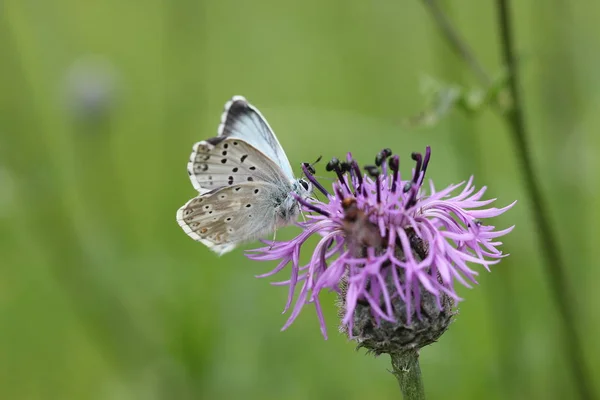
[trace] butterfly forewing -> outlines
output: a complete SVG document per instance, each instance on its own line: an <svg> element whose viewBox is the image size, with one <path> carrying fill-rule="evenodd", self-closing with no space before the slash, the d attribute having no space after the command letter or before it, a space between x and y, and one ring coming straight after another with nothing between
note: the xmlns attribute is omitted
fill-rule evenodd
<svg viewBox="0 0 600 400"><path fill-rule="evenodd" d="M293 171L285 153L273 131L266 120L258 110L247 102L245 98L241 96L235 96L226 104L221 123L219 127L219 136L222 136L242 139L263 153L278 165L289 180L294 178Z"/></svg>
<svg viewBox="0 0 600 400"><path fill-rule="evenodd" d="M264 156L254 147L240 139L218 137L195 144L188 166L188 174L193 185L201 194L209 191L246 182L270 182L279 185L290 186L288 179L284 176L280 168L272 161Z"/></svg>

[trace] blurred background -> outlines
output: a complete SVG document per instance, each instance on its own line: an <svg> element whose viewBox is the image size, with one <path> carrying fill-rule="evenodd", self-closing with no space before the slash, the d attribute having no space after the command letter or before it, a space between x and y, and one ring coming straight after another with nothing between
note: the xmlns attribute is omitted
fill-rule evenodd
<svg viewBox="0 0 600 400"><path fill-rule="evenodd" d="M422 1L230 1L4 0L0 20L0 399L398 399L400 394L387 357L373 358L337 332L334 296L324 300L329 339L323 341L314 311L309 306L287 331L279 332L288 315L281 315L288 291L253 277L275 266L248 261L241 249L220 258L186 236L175 221L175 211L195 194L185 171L192 143L215 135L223 105L234 94L244 95L267 116L297 173L301 162L344 155L349 150L365 165L385 146L400 154L403 171L410 171L410 153L431 144L433 155L428 174L440 187L475 175L476 185L489 187L487 196L497 198L497 207L519 200L514 208L492 222L500 229L516 224L502 249L512 255L488 273L481 269L480 286L461 290L460 315L440 341L420 352L426 391L430 399L563 399L575 396L574 380L565 357L559 315L550 291L522 175L507 126L489 106L468 114L459 106L431 113L430 80L457 85L476 94L481 82L449 48ZM533 160L567 264L567 283L574 289L578 332L591 376L600 377L600 302L597 231L600 220L599 194L600 64L599 34L600 6L591 3L514 1L515 32ZM464 0L443 3L443 9L492 77L503 76L494 2ZM290 237L298 231L293 226L280 231L278 238Z"/></svg>

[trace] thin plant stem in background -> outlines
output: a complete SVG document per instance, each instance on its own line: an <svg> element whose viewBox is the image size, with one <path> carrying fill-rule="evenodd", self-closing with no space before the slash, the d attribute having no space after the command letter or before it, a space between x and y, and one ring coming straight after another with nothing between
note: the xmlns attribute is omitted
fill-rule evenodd
<svg viewBox="0 0 600 400"><path fill-rule="evenodd" d="M593 399L593 392L586 366L582 344L577 334L575 312L574 298L566 277L566 267L550 219L546 204L534 170L528 143L524 117L524 107L520 96L518 68L514 50L511 16L510 16L508 0L497 0L498 19L502 56L508 71L508 90L511 96L512 102L508 108L495 107L508 125L515 146L518 160L521 165L526 185L525 189L531 201L531 208L536 229L539 235L542 256L548 272L551 292L559 310L562 319L564 347L575 378L577 389L581 399ZM491 80L469 47L443 12L436 0L423 0L444 37L458 55L469 67L483 85L489 85ZM498 105L496 100L493 105Z"/></svg>
<svg viewBox="0 0 600 400"><path fill-rule="evenodd" d="M512 106L505 112L505 118L510 130L516 149L518 159L521 165L527 188L532 205L533 215L540 235L541 251L546 263L552 292L563 320L565 345L569 361L576 381L579 394L582 399L594 399L592 386L588 378L582 345L577 335L574 299L565 271L566 270L558 241L551 225L547 206L533 168L526 132L523 103L520 94L520 88L518 70L514 49L512 22L510 12L509 0L497 0L498 21L501 44L502 57L509 73L508 78L508 87L512 100Z"/></svg>
<svg viewBox="0 0 600 400"><path fill-rule="evenodd" d="M475 56L471 48L461 37L452 25L450 21L439 6L436 0L422 0L427 7L441 32L453 49L469 66L481 82L487 86L492 85L492 79Z"/></svg>
<svg viewBox="0 0 600 400"><path fill-rule="evenodd" d="M523 330L522 320L515 317L522 308L518 305L518 293L514 283L518 281L517 268L502 268L502 273L494 279L496 283L484 291L487 317L492 332L497 332L493 341L495 367L498 372L493 383L498 395L503 398L531 397L531 385L527 379L526 365L522 363L521 356L524 345L521 341ZM431 11L436 19L444 22L443 27L434 23L432 27L437 34L449 31L453 33L448 42L443 40L434 40L432 50L438 69L436 75L441 74L440 79L444 82L463 82L472 75L471 69L465 68L463 58L449 56L448 52L457 53L470 60L468 64L479 67L481 81L489 81L489 88L495 84L473 54L473 50L463 41L457 32L452 31L452 25L448 22L460 8L460 4L446 1L440 4L441 10L432 6ZM486 138L477 134L477 121L465 114L462 118L453 118L446 121L448 129L452 132L451 145L456 154L467 154L471 156L461 158L459 174L464 176L477 170L478 180L489 181L483 167L486 154L481 150ZM487 96L487 104L495 106L495 96ZM428 0L427 5L438 4ZM452 49L448 44L451 39ZM489 193L495 198L496 193ZM502 384L511 381L510 385ZM491 89L483 88L485 92ZM512 328L506 330L507 325Z"/></svg>

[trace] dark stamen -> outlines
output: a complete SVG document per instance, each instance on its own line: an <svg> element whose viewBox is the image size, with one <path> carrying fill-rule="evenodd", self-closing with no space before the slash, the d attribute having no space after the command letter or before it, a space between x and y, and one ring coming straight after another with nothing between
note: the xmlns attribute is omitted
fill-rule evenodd
<svg viewBox="0 0 600 400"><path fill-rule="evenodd" d="M405 209L408 209L412 207L416 204L416 192L413 192L409 200L406 205Z"/></svg>
<svg viewBox="0 0 600 400"><path fill-rule="evenodd" d="M429 163L431 154L431 150L430 146L427 146L426 149L425 156L423 162L422 168L421 169L423 173L423 180Z"/></svg>
<svg viewBox="0 0 600 400"><path fill-rule="evenodd" d="M414 205L416 204L416 198L419 186L411 181L407 181L405 185L404 184L403 193L407 193L411 192L406 203L405 208L405 209L409 209L410 208Z"/></svg>
<svg viewBox="0 0 600 400"><path fill-rule="evenodd" d="M417 198L416 200L419 185L413 185L410 181L410 188L407 190L411 193L409 199L406 204L405 209L411 208L413 206L417 203Z"/></svg>
<svg viewBox="0 0 600 400"><path fill-rule="evenodd" d="M292 191L290 194L302 205L307 208L315 212L327 217L330 217L330 213L310 203Z"/></svg>
<svg viewBox="0 0 600 400"><path fill-rule="evenodd" d="M397 155L389 159L389 166L390 168L393 172L392 184L392 188L391 189L392 193L395 193L398 179L399 171L399 158Z"/></svg>
<svg viewBox="0 0 600 400"><path fill-rule="evenodd" d="M412 152L411 157L416 163L415 171L413 175L413 183L417 184L420 175L422 163L422 155L419 153L413 153Z"/></svg>
<svg viewBox="0 0 600 400"><path fill-rule="evenodd" d="M376 184L377 192L377 204L381 203L381 195L380 178L379 180L380 172L378 166L374 166L370 165L372 166L365 166L364 168L367 172L374 180Z"/></svg>
<svg viewBox="0 0 600 400"><path fill-rule="evenodd" d="M365 171L372 177L374 178L379 176L380 172L378 167L376 166L370 165L366 165L368 166L364 166Z"/></svg>
<svg viewBox="0 0 600 400"><path fill-rule="evenodd" d="M386 160L392 153L391 149L387 148L385 148L379 153L377 155L375 159L375 163L378 167L385 163Z"/></svg>
<svg viewBox="0 0 600 400"><path fill-rule="evenodd" d="M351 167L349 163L344 161L340 163L340 166L342 173L350 172L351 171Z"/></svg>
<svg viewBox="0 0 600 400"><path fill-rule="evenodd" d="M363 183L363 178L362 173L359 166L356 161L352 160L351 163L351 171L355 176L358 182L358 186L356 187L356 191L355 195L361 192Z"/></svg>
<svg viewBox="0 0 600 400"><path fill-rule="evenodd" d="M337 166L339 166L339 161L338 159L334 157L326 164L326 171L330 172L336 169Z"/></svg>
<svg viewBox="0 0 600 400"><path fill-rule="evenodd" d="M329 196L329 194L325 188L314 178L313 173L315 172L311 172L308 167L307 163L303 163L302 166L303 171L305 175L317 189L321 191L325 196Z"/></svg>
<svg viewBox="0 0 600 400"><path fill-rule="evenodd" d="M349 187L344 177L344 172L341 167L340 161L335 157L331 159L331 160L326 166L326 170L329 171L335 171L336 175L337 175L340 182L345 186L349 193L350 192L351 192Z"/></svg>

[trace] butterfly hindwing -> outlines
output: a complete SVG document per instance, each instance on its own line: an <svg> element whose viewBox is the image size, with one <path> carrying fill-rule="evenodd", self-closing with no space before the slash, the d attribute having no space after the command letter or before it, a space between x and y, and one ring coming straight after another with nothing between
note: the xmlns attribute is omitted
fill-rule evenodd
<svg viewBox="0 0 600 400"><path fill-rule="evenodd" d="M277 188L273 184L264 182L250 182L224 187L198 196L192 199L179 209L177 213L177 221L186 233L195 240L201 242L214 251L220 254L230 251L238 244L259 238L275 230L277 221L274 210L279 200L271 195L277 192Z"/></svg>

